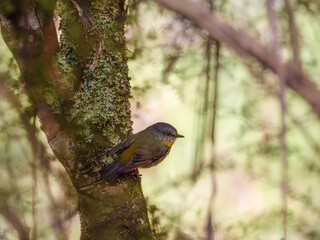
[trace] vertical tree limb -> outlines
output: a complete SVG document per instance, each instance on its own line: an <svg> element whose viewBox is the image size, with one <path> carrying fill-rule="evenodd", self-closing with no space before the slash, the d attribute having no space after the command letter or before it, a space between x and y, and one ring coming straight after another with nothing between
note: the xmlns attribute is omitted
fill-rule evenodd
<svg viewBox="0 0 320 240"><path fill-rule="evenodd" d="M212 188L209 200L208 209L207 231L206 240L213 240L215 237L215 232L216 230L214 226L215 224L215 213L213 209L214 201L216 196L217 190L216 167L216 145L215 138L217 105L218 97L218 80L220 65L220 44L218 41L214 41L215 47L213 74L212 80L213 84L213 98L212 113L212 117L211 121L209 125L211 127L210 136L210 171ZM208 108L209 82L211 78L210 74L211 56L211 38L209 35L207 45L207 52L206 56L207 58L206 81L206 93L205 112ZM216 2L210 0L209 3L210 11L214 14Z"/></svg>
<svg viewBox="0 0 320 240"><path fill-rule="evenodd" d="M204 110L204 116L205 120L208 118L209 94L210 90L211 70L211 56L212 40L210 36L207 37L205 56L206 58L206 67L205 71L206 77L205 87ZM213 240L214 238L215 231L214 226L214 221L212 218L213 207L212 204L214 199L215 185L214 167L212 166L211 165L210 170L212 181L212 186L211 193L208 206L208 212L206 228L206 239L209 240ZM212 121L212 125L208 123L208 121L204 121L202 129L203 133L207 133L207 128L211 125L211 129L215 128L214 127L213 124L215 123L213 122ZM211 140L211 146L210 150L212 151L210 152L211 164L213 164L214 158L212 154L214 150L211 149L211 148L215 148L214 147ZM213 4L211 0L209 0L210 11L212 12L213 10ZM202 138L204 138L206 134L203 134ZM204 139L201 141L205 142ZM214 89L216 86L215 84ZM215 109L212 110L215 111Z"/></svg>
<svg viewBox="0 0 320 240"><path fill-rule="evenodd" d="M272 35L273 45L274 51L277 56L275 60L278 64L278 68L276 72L279 80L279 91L278 93L281 110L281 136L282 158L281 194L282 200L283 227L283 240L287 240L287 214L288 202L287 198L288 194L288 158L287 160L288 151L286 135L287 131L286 126L286 110L285 89L286 81L284 69L280 67L281 58L280 35L279 26L277 20L276 14L274 10L274 0L267 0L266 4L267 6L267 12L269 24Z"/></svg>
<svg viewBox="0 0 320 240"><path fill-rule="evenodd" d="M37 203L38 199L37 195L38 183L38 177L37 168L38 170L37 161L38 157L32 154L32 159L30 160L30 164L32 180L32 231L31 240L36 240L38 236L38 230L37 211Z"/></svg>
<svg viewBox="0 0 320 240"><path fill-rule="evenodd" d="M217 117L218 99L219 80L220 60L220 47L221 47L219 42L215 42L215 58L214 74L213 78L214 86L212 111L213 111L211 126L211 159L210 170L211 174L212 190L209 201L209 219L213 218L213 224L215 215L212 212L212 206L217 193L217 189L216 168L216 122ZM213 229L211 237L209 233L207 239L209 240L214 239L214 231ZM209 226L209 221L208 224Z"/></svg>
<svg viewBox="0 0 320 240"><path fill-rule="evenodd" d="M301 64L300 59L300 53L298 37L298 30L296 26L295 21L294 14L293 14L291 5L290 0L284 0L284 2L285 10L288 16L288 22L290 35L290 39L293 53L293 59L295 64L299 65Z"/></svg>

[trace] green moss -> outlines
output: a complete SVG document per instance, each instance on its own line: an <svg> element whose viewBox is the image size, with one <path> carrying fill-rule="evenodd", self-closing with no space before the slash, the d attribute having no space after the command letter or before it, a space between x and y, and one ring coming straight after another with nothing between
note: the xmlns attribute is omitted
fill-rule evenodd
<svg viewBox="0 0 320 240"><path fill-rule="evenodd" d="M44 98L46 103L48 104L51 111L55 114L60 114L61 112L61 102L60 98L54 90L53 92L53 87L47 87L41 90L41 94L42 94Z"/></svg>

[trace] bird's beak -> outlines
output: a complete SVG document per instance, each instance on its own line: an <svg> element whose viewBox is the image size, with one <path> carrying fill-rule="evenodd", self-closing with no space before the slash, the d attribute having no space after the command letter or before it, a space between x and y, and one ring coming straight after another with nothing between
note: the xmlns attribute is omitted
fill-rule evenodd
<svg viewBox="0 0 320 240"><path fill-rule="evenodd" d="M184 138L184 136L179 134L178 135L177 133L176 138Z"/></svg>

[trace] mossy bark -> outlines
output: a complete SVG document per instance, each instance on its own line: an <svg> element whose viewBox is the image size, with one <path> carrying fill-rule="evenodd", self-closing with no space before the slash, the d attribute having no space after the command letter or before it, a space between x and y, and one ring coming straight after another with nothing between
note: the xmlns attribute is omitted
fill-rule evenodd
<svg viewBox="0 0 320 240"><path fill-rule="evenodd" d="M81 240L118 239L153 239L150 229L147 212L146 202L143 195L140 182L128 174L123 176L114 185L110 185L100 180L97 171L100 167L106 150L119 142L131 133L130 91L124 33L124 25L126 14L123 1L106 0L102 1L70 1L62 0L55 6L55 1L41 0L34 2L30 1L12 2L8 0L1 3L2 36L15 57L20 68L22 77L26 84L26 90L35 107L41 123L42 128L54 153L66 169L78 194L78 202L81 225ZM61 19L60 28L60 40L58 44L52 18L54 9L58 12Z"/></svg>

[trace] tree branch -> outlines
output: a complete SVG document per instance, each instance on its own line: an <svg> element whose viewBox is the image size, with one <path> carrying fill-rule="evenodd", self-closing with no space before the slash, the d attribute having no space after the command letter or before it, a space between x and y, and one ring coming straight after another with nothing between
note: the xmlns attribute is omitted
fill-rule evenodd
<svg viewBox="0 0 320 240"><path fill-rule="evenodd" d="M288 202L287 204L288 186L288 160L287 155L288 157L287 137L286 116L287 108L286 101L286 97L285 90L286 80L284 76L283 68L279 68L277 72L278 79L279 85L278 96L280 104L281 112L281 139L282 157L281 190L282 205L283 225L283 236L282 240L287 240L287 208ZM272 40L274 51L277 55L277 59L280 63L282 56L281 57L280 39L280 35L279 24L277 20L276 12L274 10L274 0L267 0L266 3L268 19L269 24L272 35Z"/></svg>
<svg viewBox="0 0 320 240"><path fill-rule="evenodd" d="M219 42L223 43L241 57L244 58L250 56L272 71L276 73L282 67L287 86L293 90L308 103L320 119L320 92L316 85L314 84L304 72L301 66L294 64L278 62L276 52L271 51L262 45L247 33L244 30L236 29L232 26L219 18L216 15L212 14L206 9L195 3L185 0L153 0L156 2L182 15L190 20L200 27L207 30L211 37Z"/></svg>
<svg viewBox="0 0 320 240"><path fill-rule="evenodd" d="M290 33L290 38L293 54L293 59L295 64L299 64L300 62L300 54L299 47L298 34L298 30L296 26L295 21L294 15L292 11L290 0L284 0L284 2L285 10L288 16L289 29Z"/></svg>

